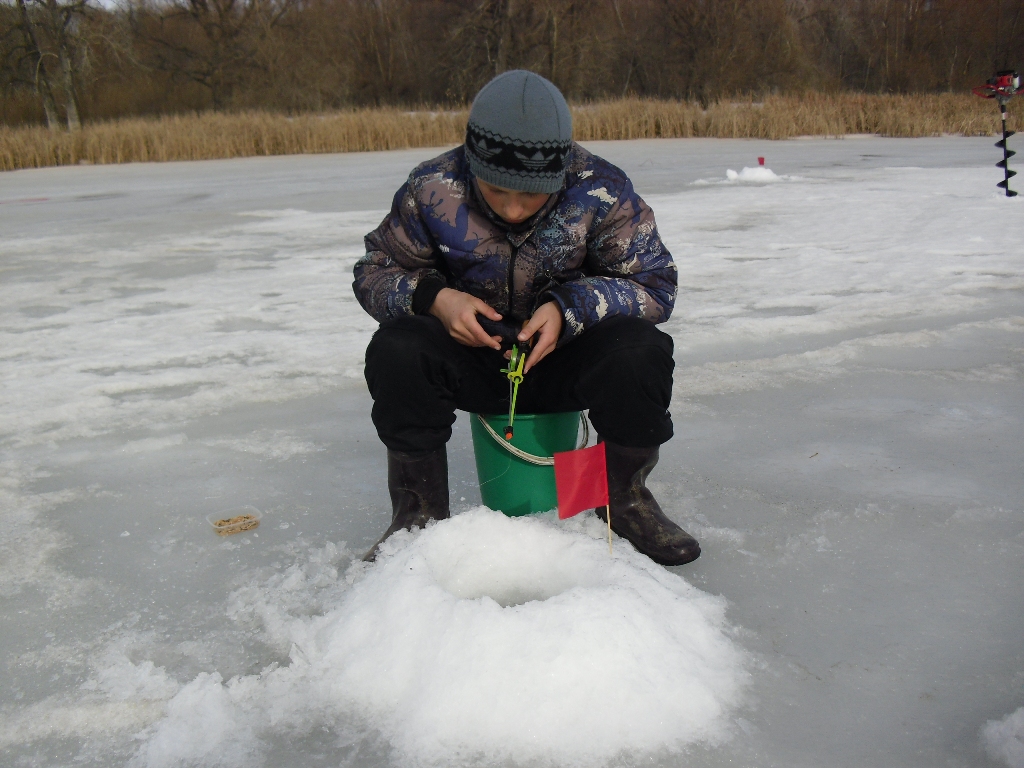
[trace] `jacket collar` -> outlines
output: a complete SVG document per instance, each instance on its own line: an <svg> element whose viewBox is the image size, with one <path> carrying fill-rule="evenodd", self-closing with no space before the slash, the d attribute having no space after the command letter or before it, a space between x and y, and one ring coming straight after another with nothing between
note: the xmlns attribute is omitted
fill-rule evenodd
<svg viewBox="0 0 1024 768"><path fill-rule="evenodd" d="M470 205L485 215L488 220L504 233L511 243L517 247L527 240L543 219L554 209L561 197L565 187L549 195L548 199L539 211L528 219L518 224L513 225L508 223L499 216L489 207L479 189L476 177L472 173L468 173L470 180L469 187L471 191L469 198Z"/></svg>

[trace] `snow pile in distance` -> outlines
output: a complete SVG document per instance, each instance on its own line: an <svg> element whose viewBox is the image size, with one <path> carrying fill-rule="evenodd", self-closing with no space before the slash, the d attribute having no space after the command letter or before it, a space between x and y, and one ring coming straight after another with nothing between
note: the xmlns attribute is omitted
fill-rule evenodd
<svg viewBox="0 0 1024 768"><path fill-rule="evenodd" d="M1024 768L1024 706L1001 720L988 722L982 731L982 741L989 756L996 760L1002 761L1011 768Z"/></svg>
<svg viewBox="0 0 1024 768"><path fill-rule="evenodd" d="M785 177L780 177L771 170L764 167L745 167L739 172L727 168L726 175L729 182L736 182L769 183L783 181Z"/></svg>
<svg viewBox="0 0 1024 768"><path fill-rule="evenodd" d="M591 515L560 524L553 515L511 519L481 507L415 533L402 532L386 542L376 565L353 564L316 616L294 615L274 590L290 582L295 589L309 577L298 572L258 591L266 604L256 607L272 643L291 649L289 664L223 683L217 673L203 673L169 700L168 715L150 731L135 763L150 766L189 764L254 764L259 744L322 728L376 731L387 741L401 764L494 764L505 761L598 766L625 752L634 756L677 749L695 742L717 743L728 736L730 711L739 704L746 679L747 655L728 638L724 599L707 595L616 539L614 556L609 556L604 526Z"/></svg>

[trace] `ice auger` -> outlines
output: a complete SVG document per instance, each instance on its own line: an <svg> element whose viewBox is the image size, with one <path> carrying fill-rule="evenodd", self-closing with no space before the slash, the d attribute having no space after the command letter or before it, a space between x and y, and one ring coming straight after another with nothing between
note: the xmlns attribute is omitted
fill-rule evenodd
<svg viewBox="0 0 1024 768"><path fill-rule="evenodd" d="M514 433L514 422L516 402L519 386L522 382L524 377L523 370L527 355L520 352L517 345L513 345L507 368L502 368L501 372L506 374L509 381L509 396L510 402L508 423L504 430L505 441L511 441Z"/></svg>
<svg viewBox="0 0 1024 768"><path fill-rule="evenodd" d="M1003 188L1007 197L1015 197L1018 193L1010 189L1009 184L1010 178L1017 173L1009 169L1008 164L1009 158L1016 154L1007 148L1007 141L1010 136L1014 135L1016 131L1008 131L1006 125L1007 112L1006 107L1007 102L1014 96L1023 93L1019 74L1012 70L1004 70L999 72L984 85L972 89L974 94L986 98L992 98L997 100L1000 106L1002 121L1002 139L994 145L1003 149L1003 159L995 165L1004 170L1004 180L996 185Z"/></svg>

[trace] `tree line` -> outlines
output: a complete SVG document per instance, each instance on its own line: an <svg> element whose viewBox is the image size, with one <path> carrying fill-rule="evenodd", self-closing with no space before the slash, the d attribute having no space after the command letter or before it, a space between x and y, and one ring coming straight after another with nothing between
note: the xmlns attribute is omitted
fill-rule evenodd
<svg viewBox="0 0 1024 768"><path fill-rule="evenodd" d="M528 68L549 78L575 103L631 96L695 101L705 105L724 98L813 90L910 93L964 90L985 81L995 70L1024 66L1024 0L0 0L0 122L11 125L36 122L76 130L82 121L211 110L263 109L297 114L366 105L419 107L464 105L493 75L512 68Z"/></svg>

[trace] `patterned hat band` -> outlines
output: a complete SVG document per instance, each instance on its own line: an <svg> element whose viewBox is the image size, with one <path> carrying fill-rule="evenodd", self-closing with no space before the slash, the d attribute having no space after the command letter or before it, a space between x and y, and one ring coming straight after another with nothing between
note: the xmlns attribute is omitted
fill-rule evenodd
<svg viewBox="0 0 1024 768"><path fill-rule="evenodd" d="M471 170L478 178L488 183L505 188L528 192L556 192L562 187L569 154L572 145L571 141L534 144L516 143L509 139L484 130L472 122L467 126L466 151Z"/></svg>

